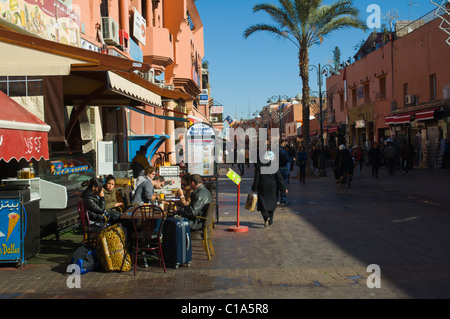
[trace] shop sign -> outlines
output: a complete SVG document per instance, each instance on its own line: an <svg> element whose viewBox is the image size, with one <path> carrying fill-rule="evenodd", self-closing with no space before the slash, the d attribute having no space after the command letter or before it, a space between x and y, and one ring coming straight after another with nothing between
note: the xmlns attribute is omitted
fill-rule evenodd
<svg viewBox="0 0 450 319"><path fill-rule="evenodd" d="M203 94L199 96L200 100L199 104L202 105L207 105L209 100L209 96L207 94Z"/></svg>
<svg viewBox="0 0 450 319"><path fill-rule="evenodd" d="M134 9L134 17L133 32L133 36L140 42L144 45L146 45L146 21L139 12L138 10Z"/></svg>
<svg viewBox="0 0 450 319"><path fill-rule="evenodd" d="M212 106L211 109L211 114L223 114L223 106Z"/></svg>
<svg viewBox="0 0 450 319"><path fill-rule="evenodd" d="M230 117L232 116L227 116L225 120L231 127L233 123L234 122L232 118Z"/></svg>
<svg viewBox="0 0 450 319"><path fill-rule="evenodd" d="M191 72L192 79L195 83L196 84L198 85L196 86L200 86L200 77L198 73L195 69L196 68L192 67Z"/></svg>
<svg viewBox="0 0 450 319"><path fill-rule="evenodd" d="M83 158L79 158L75 159L63 159L59 160L51 161L51 175L63 175L76 173L87 172L92 172L92 168L90 164Z"/></svg>
<svg viewBox="0 0 450 319"><path fill-rule="evenodd" d="M159 175L164 177L175 176L179 176L179 166L160 166L159 169Z"/></svg>
<svg viewBox="0 0 450 319"><path fill-rule="evenodd" d="M84 39L81 39L81 48L92 51L97 52L101 52L102 50L101 48L94 44Z"/></svg>
<svg viewBox="0 0 450 319"><path fill-rule="evenodd" d="M364 120L356 120L355 123L355 128L364 128L366 127L365 122Z"/></svg>
<svg viewBox="0 0 450 319"><path fill-rule="evenodd" d="M80 18L78 14L73 11L67 6L56 0L39 1L33 0L0 0L0 23L5 23L13 28L16 27L23 29L45 39L77 47L81 47L80 27Z"/></svg>

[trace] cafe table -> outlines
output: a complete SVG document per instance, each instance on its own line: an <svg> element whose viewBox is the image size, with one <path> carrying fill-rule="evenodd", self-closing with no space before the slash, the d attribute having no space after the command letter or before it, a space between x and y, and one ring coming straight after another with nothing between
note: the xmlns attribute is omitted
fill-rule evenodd
<svg viewBox="0 0 450 319"><path fill-rule="evenodd" d="M129 207L121 214L120 219L127 220L131 220L133 215L134 210L141 206L150 206L150 204L137 204ZM175 197L171 198L168 197L161 201L162 204L164 204L164 215L166 218L168 211L168 205L171 204L175 204L179 203L180 199ZM135 217L139 218L139 213L135 213Z"/></svg>

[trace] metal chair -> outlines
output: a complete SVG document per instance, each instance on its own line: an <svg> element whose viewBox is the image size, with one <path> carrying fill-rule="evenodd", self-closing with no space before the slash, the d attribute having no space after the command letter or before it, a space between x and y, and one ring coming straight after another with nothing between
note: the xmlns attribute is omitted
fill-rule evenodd
<svg viewBox="0 0 450 319"><path fill-rule="evenodd" d="M134 275L136 274L137 260L139 251L141 252L144 260L145 267L148 266L145 257L145 251L158 251L159 264L163 266L164 272L166 272L166 269L161 245L162 239L162 230L164 222L164 213L160 208L154 205L142 205L136 207L133 211L132 216L132 220L134 232L132 235L133 239L133 246L132 244L134 259Z"/></svg>
<svg viewBox="0 0 450 319"><path fill-rule="evenodd" d="M81 222L82 227L84 236L83 237L83 243L91 243L95 244L95 240L96 240L99 233L101 232L102 228L100 227L95 227L94 223L89 220L89 216L86 210L85 204L81 199L77 204L78 211Z"/></svg>
<svg viewBox="0 0 450 319"><path fill-rule="evenodd" d="M214 251L212 243L212 239L214 223L215 202L214 201L210 203L206 211L206 216L203 217L199 216L197 217L203 219L202 238L202 242L203 248L206 252L209 261L210 259L211 261L211 256L214 256Z"/></svg>

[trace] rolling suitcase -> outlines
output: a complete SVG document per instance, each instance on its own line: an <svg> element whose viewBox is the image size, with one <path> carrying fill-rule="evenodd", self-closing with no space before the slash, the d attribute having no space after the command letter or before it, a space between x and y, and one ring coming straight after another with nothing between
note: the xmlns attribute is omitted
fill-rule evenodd
<svg viewBox="0 0 450 319"><path fill-rule="evenodd" d="M181 265L186 265L189 267L192 260L192 251L191 240L190 225L187 219L180 217L169 217L164 222L163 231L162 249L165 263L174 267L177 268Z"/></svg>

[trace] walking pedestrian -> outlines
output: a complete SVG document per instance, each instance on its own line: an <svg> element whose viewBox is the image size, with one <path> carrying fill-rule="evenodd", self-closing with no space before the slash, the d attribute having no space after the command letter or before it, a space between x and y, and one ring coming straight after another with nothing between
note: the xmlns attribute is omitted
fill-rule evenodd
<svg viewBox="0 0 450 319"><path fill-rule="evenodd" d="M263 168L267 169L271 166L271 162L275 159L275 154L272 152L266 152L263 158L265 163L259 162L256 168L255 175L251 191L258 194L257 210L260 211L264 221L264 227L266 228L272 225L277 204L277 190L279 189L286 194L288 193L283 178L279 169L273 174L265 174L262 171Z"/></svg>
<svg viewBox="0 0 450 319"><path fill-rule="evenodd" d="M301 183L305 184L306 172L307 154L305 150L304 146L301 146L299 151L297 155L297 164L299 167L299 174L300 183Z"/></svg>
<svg viewBox="0 0 450 319"><path fill-rule="evenodd" d="M313 174L315 174L316 169L318 170L319 157L320 151L318 148L318 147L313 146L313 148L311 152L311 156L313 167Z"/></svg>
<svg viewBox="0 0 450 319"><path fill-rule="evenodd" d="M285 185L287 185L290 172L290 158L288 152L286 148L286 140L281 140L280 144L279 155L279 168ZM277 192L279 196L278 197L279 201L278 202L282 205L287 205L288 203L286 196L286 194L283 189L279 188Z"/></svg>
<svg viewBox="0 0 450 319"><path fill-rule="evenodd" d="M245 149L243 148L241 148L238 152L237 158L237 162L238 168L240 172L240 176L244 176L245 154Z"/></svg>
<svg viewBox="0 0 450 319"><path fill-rule="evenodd" d="M381 166L381 152L379 147L377 143L374 143L372 147L368 152L369 163L372 167L372 177L378 178L379 167Z"/></svg>
<svg viewBox="0 0 450 319"><path fill-rule="evenodd" d="M362 163L363 159L362 157L362 153L361 146L360 145L356 146L356 144L353 148L353 152L352 154L354 161L354 166L356 170L356 177L359 178L361 177Z"/></svg>
<svg viewBox="0 0 450 319"><path fill-rule="evenodd" d="M402 173L403 175L408 174L408 169L412 166L412 162L414 155L414 150L412 146L409 142L410 141L405 141L405 142L400 152L402 169Z"/></svg>
<svg viewBox="0 0 450 319"><path fill-rule="evenodd" d="M393 146L392 142L388 142L388 144L383 151L383 155L385 159L385 164L387 168L390 175L394 175L395 173L395 164L398 157L398 153L397 149Z"/></svg>

